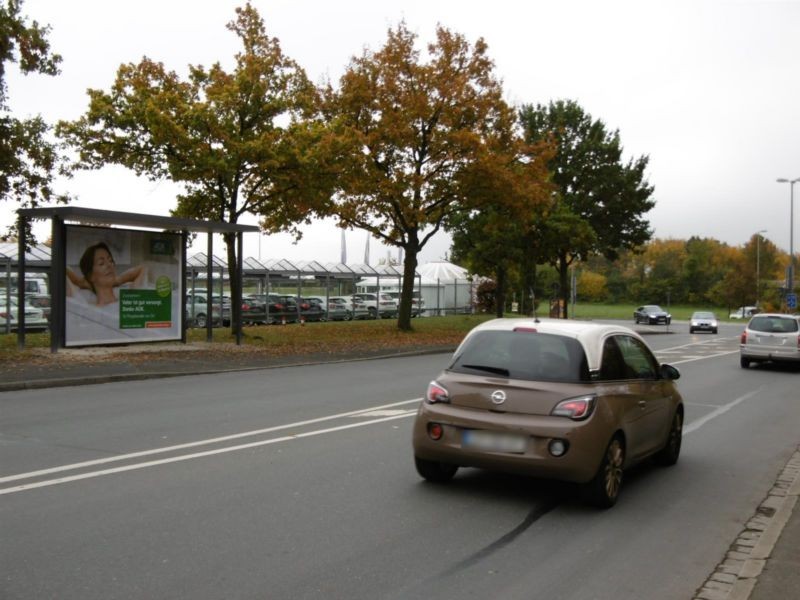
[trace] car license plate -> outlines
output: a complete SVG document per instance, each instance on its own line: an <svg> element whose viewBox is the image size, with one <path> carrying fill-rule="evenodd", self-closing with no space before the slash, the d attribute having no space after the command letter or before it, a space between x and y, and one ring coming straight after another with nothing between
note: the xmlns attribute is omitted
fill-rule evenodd
<svg viewBox="0 0 800 600"><path fill-rule="evenodd" d="M507 434L478 430L463 430L462 435L462 445L464 448L495 452L518 453L524 453L527 446L527 436L511 434Z"/></svg>

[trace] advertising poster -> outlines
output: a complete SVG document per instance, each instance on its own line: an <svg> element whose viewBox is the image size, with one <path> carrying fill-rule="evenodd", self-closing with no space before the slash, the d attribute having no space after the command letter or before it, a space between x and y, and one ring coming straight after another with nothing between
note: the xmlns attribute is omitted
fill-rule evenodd
<svg viewBox="0 0 800 600"><path fill-rule="evenodd" d="M66 322L65 345L70 346L180 340L182 243L180 234L68 225L66 229Z"/></svg>

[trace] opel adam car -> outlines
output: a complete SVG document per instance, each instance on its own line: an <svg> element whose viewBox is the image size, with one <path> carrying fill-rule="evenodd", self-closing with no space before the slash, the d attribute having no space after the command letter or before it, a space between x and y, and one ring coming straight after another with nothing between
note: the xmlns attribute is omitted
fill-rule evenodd
<svg viewBox="0 0 800 600"><path fill-rule="evenodd" d="M587 502L607 508L616 503L625 469L653 455L663 465L675 464L680 454L684 406L674 380L680 378L676 367L660 365L641 337L627 327L561 320L495 319L473 329L458 347L449 366L430 383L416 416L413 432L413 451L417 473L430 482L450 481L460 467L476 467L580 483Z"/></svg>
<svg viewBox="0 0 800 600"><path fill-rule="evenodd" d="M763 313L755 316L749 321L740 339L740 363L742 368L748 368L751 363L769 362L787 362L800 364L800 316L787 314L771 313Z"/></svg>
<svg viewBox="0 0 800 600"><path fill-rule="evenodd" d="M634 312L633 317L636 324L642 323L649 324L662 324L669 325L671 322L671 314L663 310L659 305L645 305L637 308Z"/></svg>
<svg viewBox="0 0 800 600"><path fill-rule="evenodd" d="M708 331L716 335L718 331L718 320L713 312L701 311L696 311L691 316L689 329L690 333L694 333L696 331Z"/></svg>

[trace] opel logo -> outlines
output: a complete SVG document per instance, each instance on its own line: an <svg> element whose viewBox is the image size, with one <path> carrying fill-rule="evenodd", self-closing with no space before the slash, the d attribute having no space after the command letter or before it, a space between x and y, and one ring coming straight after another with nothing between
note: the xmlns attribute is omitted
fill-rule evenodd
<svg viewBox="0 0 800 600"><path fill-rule="evenodd" d="M498 405L504 403L506 399L506 395L504 391L500 390L496 390L491 395L491 399L494 405Z"/></svg>

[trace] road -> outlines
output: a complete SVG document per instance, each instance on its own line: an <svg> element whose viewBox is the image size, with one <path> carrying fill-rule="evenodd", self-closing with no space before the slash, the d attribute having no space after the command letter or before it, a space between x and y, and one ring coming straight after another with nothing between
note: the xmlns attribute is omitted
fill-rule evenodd
<svg viewBox="0 0 800 600"><path fill-rule="evenodd" d="M52 599L427 598L689 599L719 562L797 445L800 428L797 391L800 373L788 369L739 368L737 346L741 325L723 325L719 335L694 334L675 324L670 335L646 336L660 358L681 369L680 388L686 402L685 444L679 465L666 469L648 465L627 474L619 504L608 512L583 506L569 485L463 469L447 487L424 483L414 471L410 447L412 415L427 384L449 357L437 355L0 394L0 599Z"/></svg>

